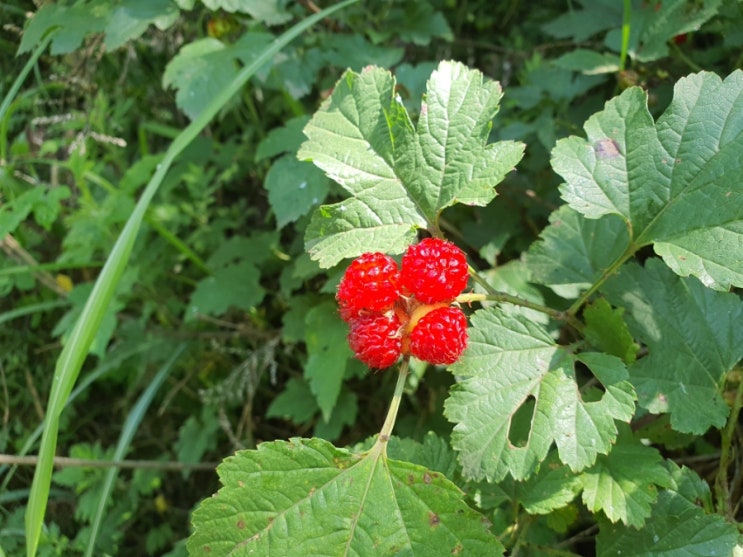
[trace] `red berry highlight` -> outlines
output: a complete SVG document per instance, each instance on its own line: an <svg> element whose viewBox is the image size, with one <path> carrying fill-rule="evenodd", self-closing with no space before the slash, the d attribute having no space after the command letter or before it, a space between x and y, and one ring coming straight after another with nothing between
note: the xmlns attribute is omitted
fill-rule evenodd
<svg viewBox="0 0 743 557"><path fill-rule="evenodd" d="M456 245L450 242L436 238L427 238L418 243L409 247L402 260L401 280L403 288L413 294L421 303L428 304L454 300L466 287L468 279L468 267L465 255Z"/></svg>
<svg viewBox="0 0 743 557"><path fill-rule="evenodd" d="M336 297L339 304L341 316L347 322L366 313L380 313L390 310L399 296L399 272L397 264L394 259L384 254L376 252L363 254L352 262L345 272L338 289Z"/></svg>
<svg viewBox="0 0 743 557"><path fill-rule="evenodd" d="M442 307L429 312L420 319L410 334L409 350L415 357L433 364L446 365L454 363L461 355L467 344L467 323L465 315L458 307Z"/></svg>
<svg viewBox="0 0 743 557"><path fill-rule="evenodd" d="M349 344L356 357L371 368L383 369L393 365L399 358L401 354L401 348L400 321L395 313L383 315L375 315L360 317L352 321L348 338Z"/></svg>

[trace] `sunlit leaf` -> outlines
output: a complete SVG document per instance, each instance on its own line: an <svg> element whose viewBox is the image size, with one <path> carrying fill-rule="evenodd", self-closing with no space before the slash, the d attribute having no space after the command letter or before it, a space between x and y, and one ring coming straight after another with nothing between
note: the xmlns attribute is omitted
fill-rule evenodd
<svg viewBox="0 0 743 557"><path fill-rule="evenodd" d="M260 445L257 450L240 452L223 462L218 470L223 487L215 496L203 502L194 514L195 531L188 542L189 553L216 557L230 555L438 555L443 554L500 555L504 549L489 531L487 521L467 505L460 490L440 474L410 463L388 460L379 444L364 455L353 454L318 439L305 440L295 439L288 442L273 442Z"/></svg>

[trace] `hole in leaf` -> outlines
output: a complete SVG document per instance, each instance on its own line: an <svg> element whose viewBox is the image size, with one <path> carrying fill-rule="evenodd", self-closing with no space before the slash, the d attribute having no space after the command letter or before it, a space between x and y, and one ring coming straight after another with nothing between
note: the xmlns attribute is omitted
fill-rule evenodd
<svg viewBox="0 0 743 557"><path fill-rule="evenodd" d="M535 408L536 401L534 397L530 395L516 411L513 415L511 419L508 436L509 441L513 446L520 447L524 447L527 445Z"/></svg>

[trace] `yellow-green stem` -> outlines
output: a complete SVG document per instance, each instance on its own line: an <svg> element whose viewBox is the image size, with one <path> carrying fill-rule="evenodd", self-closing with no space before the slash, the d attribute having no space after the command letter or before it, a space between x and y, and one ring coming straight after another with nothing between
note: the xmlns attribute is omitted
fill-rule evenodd
<svg viewBox="0 0 743 557"><path fill-rule="evenodd" d="M731 453L732 445L737 436L738 421L741 408L743 405L743 372L737 373L738 385L734 402L726 425L721 434L721 448L719 464L715 482L716 508L717 512L732 521L734 518L734 511L731 496L728 478L729 468L733 457Z"/></svg>
<svg viewBox="0 0 743 557"><path fill-rule="evenodd" d="M393 397L384 423L378 437L377 444L382 444L386 451L386 444L389 440L393 429L406 382L409 366L409 358L407 355L401 363Z"/></svg>
<svg viewBox="0 0 743 557"><path fill-rule="evenodd" d="M469 304L473 302L479 302L488 301L502 303L509 303L535 310L548 315L556 320L564 321L570 325L578 331L583 330L583 324L576 318L566 312L557 310L507 293L495 290L489 287L487 294L479 293L465 293L458 296L455 301L461 304Z"/></svg>

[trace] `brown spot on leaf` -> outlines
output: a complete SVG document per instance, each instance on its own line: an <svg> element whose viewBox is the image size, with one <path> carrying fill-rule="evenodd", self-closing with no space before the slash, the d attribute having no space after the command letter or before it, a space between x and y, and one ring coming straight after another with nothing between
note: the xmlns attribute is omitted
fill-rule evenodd
<svg viewBox="0 0 743 557"><path fill-rule="evenodd" d="M245 486L244 482L242 480L238 480L238 488L239 486L241 488Z"/></svg>
<svg viewBox="0 0 743 557"><path fill-rule="evenodd" d="M244 529L246 525L244 520L240 519L239 519L236 524L236 527L240 530Z"/></svg>
<svg viewBox="0 0 743 557"><path fill-rule="evenodd" d="M430 474L427 472L425 472L423 476L423 480L425 484L429 484L432 482L432 478Z"/></svg>
<svg viewBox="0 0 743 557"><path fill-rule="evenodd" d="M615 140L608 138L606 138L599 141L594 145L594 149L598 158L603 159L613 159L620 155L619 146Z"/></svg>
<svg viewBox="0 0 743 557"><path fill-rule="evenodd" d="M460 543L451 550L451 554L454 555L458 555L462 553L463 549L462 545Z"/></svg>
<svg viewBox="0 0 743 557"><path fill-rule="evenodd" d="M440 519L438 515L434 513L429 511L429 523L431 527L435 527L439 525L440 523Z"/></svg>
<svg viewBox="0 0 743 557"><path fill-rule="evenodd" d="M207 546L203 546L202 550L203 548L204 553L211 553L211 549L210 546L206 545Z"/></svg>
<svg viewBox="0 0 743 557"><path fill-rule="evenodd" d="M411 474L410 473L407 477L408 484L412 485L413 484L415 483L415 479L413 475Z"/></svg>

